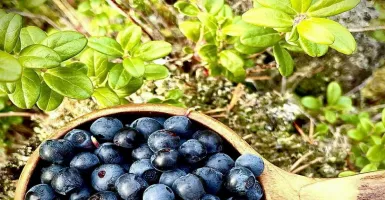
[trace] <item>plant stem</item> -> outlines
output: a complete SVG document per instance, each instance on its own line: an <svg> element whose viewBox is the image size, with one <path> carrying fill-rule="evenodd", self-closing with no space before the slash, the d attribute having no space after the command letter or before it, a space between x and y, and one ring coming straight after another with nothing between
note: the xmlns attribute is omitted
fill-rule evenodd
<svg viewBox="0 0 385 200"><path fill-rule="evenodd" d="M0 113L0 118L5 117L30 117L28 118L37 117L42 117L43 115L35 113L23 112L6 112L4 113Z"/></svg>
<svg viewBox="0 0 385 200"><path fill-rule="evenodd" d="M372 26L370 27L366 27L352 28L347 29L351 32L363 32L374 31L381 30L385 30L385 26Z"/></svg>
<svg viewBox="0 0 385 200"><path fill-rule="evenodd" d="M53 21L47 17L42 15L39 15L27 12L23 12L19 11L11 10L11 12L18 14L22 16L27 17L33 19L40 19L46 22L56 29L61 30L61 28Z"/></svg>

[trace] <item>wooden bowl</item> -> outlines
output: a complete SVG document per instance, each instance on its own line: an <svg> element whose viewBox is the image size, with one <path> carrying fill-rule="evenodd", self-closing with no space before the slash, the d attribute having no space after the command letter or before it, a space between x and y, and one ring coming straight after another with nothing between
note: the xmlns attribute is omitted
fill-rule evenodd
<svg viewBox="0 0 385 200"><path fill-rule="evenodd" d="M265 170L259 179L263 187L266 200L385 200L385 171L362 174L345 178L325 179L314 179L301 176L287 172L275 166L264 159L265 165ZM129 116L134 115L138 116L165 115L163 116L185 115L188 111L187 109L163 105L145 104L133 104L96 111L75 120L51 135L49 139L56 139L61 138L70 130L82 125L89 123L98 118L105 116ZM210 117L198 112L190 112L188 117L201 125L218 133L234 147L240 154L249 153L259 155L254 149L232 130L220 122ZM23 170L17 185L15 196L16 200L23 200L27 190L34 171L40 159L37 149L31 156Z"/></svg>

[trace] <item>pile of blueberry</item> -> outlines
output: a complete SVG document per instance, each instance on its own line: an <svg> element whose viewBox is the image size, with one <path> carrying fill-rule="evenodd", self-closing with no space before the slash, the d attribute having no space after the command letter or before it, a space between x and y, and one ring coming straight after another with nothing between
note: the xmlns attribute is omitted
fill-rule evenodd
<svg viewBox="0 0 385 200"><path fill-rule="evenodd" d="M264 169L264 164L262 159L254 155L246 154L239 157L234 161L230 156L221 151L226 150L234 155L233 149L225 149L223 140L218 134L210 130L195 130L195 126L186 116L174 116L167 119L158 117L142 117L125 126L118 118L106 117L100 118L93 122L89 131L74 129L67 133L63 139L44 141L39 150L40 158L48 165L42 169L39 175L41 183L30 188L26 195L27 200L42 200L63 199L78 200L82 199L99 200L115 200L119 199L130 200L172 200L176 199L191 200L201 200L240 199L258 200L262 198L263 194L261 187L256 177L260 176Z"/></svg>

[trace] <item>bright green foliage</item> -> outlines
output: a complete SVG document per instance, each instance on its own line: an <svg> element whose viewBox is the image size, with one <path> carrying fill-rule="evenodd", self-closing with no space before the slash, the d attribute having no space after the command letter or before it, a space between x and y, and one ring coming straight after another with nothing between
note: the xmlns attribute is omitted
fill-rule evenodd
<svg viewBox="0 0 385 200"><path fill-rule="evenodd" d="M378 18L374 19L371 20L371 26L384 26L385 24L385 2L383 1L375 1L374 4L375 9L376 9L379 14ZM378 41L385 43L385 30L377 30L369 32L369 35Z"/></svg>
<svg viewBox="0 0 385 200"><path fill-rule="evenodd" d="M168 91L163 99L157 98L153 98L147 101L147 103L151 103L160 104L158 103L164 104L176 106L181 107L186 107L186 105L182 102L183 92L182 90L178 89L173 89L169 91Z"/></svg>

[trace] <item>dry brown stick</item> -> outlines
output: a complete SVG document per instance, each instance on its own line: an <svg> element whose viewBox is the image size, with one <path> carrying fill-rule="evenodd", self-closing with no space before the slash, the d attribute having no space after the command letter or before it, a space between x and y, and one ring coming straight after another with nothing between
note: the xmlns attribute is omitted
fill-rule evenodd
<svg viewBox="0 0 385 200"><path fill-rule="evenodd" d="M313 151L310 151L301 157L291 166L290 171L291 172L299 166L299 164L300 164L311 155L313 154Z"/></svg>
<svg viewBox="0 0 385 200"><path fill-rule="evenodd" d="M385 26L371 26L369 27L365 27L351 28L347 29L351 32L361 32L374 31L381 30L385 30Z"/></svg>
<svg viewBox="0 0 385 200"><path fill-rule="evenodd" d="M299 126L295 121L294 124L293 122L295 128L305 141L311 144L313 144L313 143L309 138Z"/></svg>
<svg viewBox="0 0 385 200"><path fill-rule="evenodd" d="M28 118L35 117L45 117L45 115L35 113L23 112L6 112L4 113L0 113L0 118L5 117L30 117Z"/></svg>
<svg viewBox="0 0 385 200"><path fill-rule="evenodd" d="M245 79L252 80L271 80L272 77L268 76L250 76Z"/></svg>
<svg viewBox="0 0 385 200"><path fill-rule="evenodd" d="M309 135L310 140L314 142L313 138L314 132L314 124L313 120L310 120L310 124Z"/></svg>
<svg viewBox="0 0 385 200"><path fill-rule="evenodd" d="M228 106L227 107L227 111L230 111L237 103L239 99L242 95L243 93L244 85L240 83L239 83L235 89L232 94L233 94L233 96Z"/></svg>
<svg viewBox="0 0 385 200"><path fill-rule="evenodd" d="M310 166L318 162L322 161L323 158L319 157L315 159L307 164L303 165L304 166L299 167L293 171L291 172L295 174L300 172Z"/></svg>
<svg viewBox="0 0 385 200"><path fill-rule="evenodd" d="M25 12L10 10L10 12L16 13L22 16L30 18L40 19L46 22L56 29L61 30L61 28L53 21L47 17L42 15L32 14L34 13Z"/></svg>
<svg viewBox="0 0 385 200"><path fill-rule="evenodd" d="M215 113L222 112L226 111L226 108L218 108L204 112L204 114L211 114Z"/></svg>

